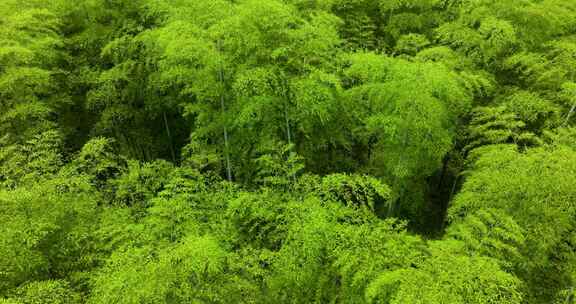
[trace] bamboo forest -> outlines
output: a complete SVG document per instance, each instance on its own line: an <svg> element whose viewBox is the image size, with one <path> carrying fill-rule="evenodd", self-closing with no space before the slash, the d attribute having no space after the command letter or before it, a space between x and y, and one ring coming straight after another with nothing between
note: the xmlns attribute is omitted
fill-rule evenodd
<svg viewBox="0 0 576 304"><path fill-rule="evenodd" d="M79 304L246 303L517 304L576 304L576 0L0 0L0 304Z"/></svg>

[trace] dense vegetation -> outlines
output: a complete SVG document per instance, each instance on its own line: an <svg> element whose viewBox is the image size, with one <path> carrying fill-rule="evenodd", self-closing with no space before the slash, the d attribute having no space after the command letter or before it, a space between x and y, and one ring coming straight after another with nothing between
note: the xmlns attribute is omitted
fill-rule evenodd
<svg viewBox="0 0 576 304"><path fill-rule="evenodd" d="M392 303L396 304L493 303L576 303L576 0L0 0L0 304L33 303Z"/></svg>

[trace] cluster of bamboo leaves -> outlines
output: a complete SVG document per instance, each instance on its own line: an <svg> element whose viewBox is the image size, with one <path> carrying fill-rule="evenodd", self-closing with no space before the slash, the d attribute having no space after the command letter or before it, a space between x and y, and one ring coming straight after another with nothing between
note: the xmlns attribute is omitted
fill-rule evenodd
<svg viewBox="0 0 576 304"><path fill-rule="evenodd" d="M0 304L151 303L390 303L396 304L507 303L576 304L576 0L1 0L0 5Z"/></svg>

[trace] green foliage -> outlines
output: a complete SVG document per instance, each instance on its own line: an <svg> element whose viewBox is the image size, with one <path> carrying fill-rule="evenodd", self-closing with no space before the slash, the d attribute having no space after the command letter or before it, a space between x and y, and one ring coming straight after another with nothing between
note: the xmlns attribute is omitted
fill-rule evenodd
<svg viewBox="0 0 576 304"><path fill-rule="evenodd" d="M86 143L82 149L70 163L68 167L64 169L64 174L71 175L85 175L91 180L92 184L99 188L104 187L107 181L119 175L121 171L125 166L125 159L117 155L113 146L113 140L101 137L99 138L95 138Z"/></svg>
<svg viewBox="0 0 576 304"><path fill-rule="evenodd" d="M575 192L572 186L574 182L575 158L574 150L563 146L552 150L541 148L529 150L524 154L517 152L514 147L488 147L476 152L477 158L472 172L450 210L451 218L460 217L483 208L498 208L513 216L514 220L526 231L526 245L523 251L526 260L518 264L520 273L527 275L526 280L532 284L540 285L542 281L569 283L562 278L566 276L565 259L560 257L557 262L553 262L561 252L557 247L565 241L574 224L573 219L575 207L572 203ZM534 296L544 296L555 290L548 288L538 289L533 286ZM554 283L555 288L562 288L563 284ZM534 274L532 269L538 269L538 277Z"/></svg>
<svg viewBox="0 0 576 304"><path fill-rule="evenodd" d="M62 137L59 132L50 130L36 135L22 144L0 146L0 160L4 165L0 177L0 181L3 186L8 188L12 188L16 187L20 184L24 184L36 182L44 178L51 178L58 172L63 165L62 149L63 143Z"/></svg>
<svg viewBox="0 0 576 304"><path fill-rule="evenodd" d="M403 36L399 38L395 47L395 51L400 54L414 55L420 51L428 46L430 42L425 36L418 34L409 34Z"/></svg>
<svg viewBox="0 0 576 304"><path fill-rule="evenodd" d="M265 154L255 160L257 162L259 178L257 180L265 186L288 186L304 168L302 162L302 158L297 155L293 150L293 146L288 145L278 149L272 149L271 154ZM275 152L279 150L279 154Z"/></svg>
<svg viewBox="0 0 576 304"><path fill-rule="evenodd" d="M525 234L522 228L509 216L503 212L496 209L482 209L468 215L463 219L458 222L454 223L447 229L446 238L458 240L462 242L468 252L472 255L478 254L497 259L503 262L517 262L521 256L520 252L523 248L525 240Z"/></svg>
<svg viewBox="0 0 576 304"><path fill-rule="evenodd" d="M53 185L44 185L40 184L32 188L10 191L4 190L0 193L1 209L0 216L3 223L1 230L2 238L0 245L0 252L2 257L0 265L0 294L5 294L11 289L29 281L47 279L55 279L64 278L74 272L83 270L91 265L90 254L84 251L91 245L91 231L94 226L94 217L97 211L94 193L76 188L70 192ZM30 287L33 294L36 287ZM44 288L40 284L38 292Z"/></svg>
<svg viewBox="0 0 576 304"><path fill-rule="evenodd" d="M495 144L503 144L512 143L522 145L535 145L540 144L535 134L529 131L525 131L526 124L514 113L510 113L505 107L479 107L474 110L472 119L469 128L469 137L471 142L468 145L468 150L480 146Z"/></svg>
<svg viewBox="0 0 576 304"><path fill-rule="evenodd" d="M230 282L225 274L226 252L222 250L216 241L208 237L189 236L180 244L157 251L149 248L135 248L127 251L114 254L102 271L94 279L94 296L87 302L92 303L108 303L112 302L131 303L161 303L174 301L179 302L219 302L226 303L235 297L234 289L238 287L242 292L241 286L234 286L234 282ZM227 297L221 291L225 291L229 289Z"/></svg>
<svg viewBox="0 0 576 304"><path fill-rule="evenodd" d="M128 205L145 204L159 192L163 190L163 188L168 182L171 172L173 168L171 164L165 161L158 161L151 163L142 164L135 161L129 161L128 164L127 172L110 182L111 186L114 187L115 199L117 202Z"/></svg>
<svg viewBox="0 0 576 304"><path fill-rule="evenodd" d="M389 207L390 201L392 197L391 189L379 180L369 176L337 174L332 174L322 178L322 181L318 183L319 189L315 191L327 200L338 201L351 208L363 208L373 212L377 210L382 210Z"/></svg>
<svg viewBox="0 0 576 304"><path fill-rule="evenodd" d="M240 193L238 197L230 202L227 209L227 215L230 219L230 223L235 228L234 231L238 233L238 237L242 243L252 242L267 248L278 248L283 240L286 236L286 228L282 223L287 203L273 193L266 192L261 194L244 193Z"/></svg>
<svg viewBox="0 0 576 304"><path fill-rule="evenodd" d="M0 40L2 44L0 51L0 98L2 102L0 106L0 128L9 144L20 143L48 129L56 127L51 116L58 107L67 102L66 94L59 89L54 77L57 72L57 64L61 55L59 49L63 44L59 32L60 19L44 5L30 1L19 2L15 1L8 1L0 7L2 28L0 32Z"/></svg>
<svg viewBox="0 0 576 304"><path fill-rule="evenodd" d="M351 66L344 72L351 87L345 94L348 111L355 123L352 134L356 138L362 154L358 158L362 161L359 166L361 171L383 178L398 193L386 214L389 216L400 216L413 217L424 204L425 186L423 179L440 169L444 157L453 147L459 122L458 117L464 115L470 107L470 97L458 80L458 76L441 64L413 62L369 53L351 55Z"/></svg>
<svg viewBox="0 0 576 304"><path fill-rule="evenodd" d="M576 0L240 0L53 0L2 0L0 8L0 303L547 303L572 303L576 297L576 190Z"/></svg>
<svg viewBox="0 0 576 304"><path fill-rule="evenodd" d="M404 268L409 268L422 262L426 255L425 243L420 238L406 234L404 223L399 223L394 220L388 220L382 222L346 227L342 236L342 245L337 247L337 256L335 264L341 277L343 288L338 296L344 302L365 302L367 295L371 293L374 285L380 275L397 271Z"/></svg>
<svg viewBox="0 0 576 304"><path fill-rule="evenodd" d="M30 304L68 304L81 303L80 296L69 288L69 284L65 281L37 281L25 285L17 289L15 298L15 303Z"/></svg>
<svg viewBox="0 0 576 304"><path fill-rule="evenodd" d="M352 65L346 72L352 82L358 82L362 85L351 88L348 93L349 103L355 107L354 113L363 124L360 135L370 153L370 165L386 171L388 176L403 179L419 174L426 175L437 168L442 158L450 148L456 122L454 117L465 112L468 106L468 98L456 81L454 75L439 65L431 64L415 64L401 60L383 57L373 54L358 54L351 57Z"/></svg>
<svg viewBox="0 0 576 304"><path fill-rule="evenodd" d="M428 303L522 303L521 284L520 280L512 275L503 271L495 260L486 257L461 255L453 252L453 244L434 244L431 249L431 256L415 268L403 269L384 273L371 283L366 293L367 300L373 303L423 303L424 300Z"/></svg>

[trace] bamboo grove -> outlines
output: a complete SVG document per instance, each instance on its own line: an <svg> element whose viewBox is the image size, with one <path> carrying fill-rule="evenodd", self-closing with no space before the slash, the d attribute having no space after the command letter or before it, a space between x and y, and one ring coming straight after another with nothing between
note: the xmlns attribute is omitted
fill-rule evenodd
<svg viewBox="0 0 576 304"><path fill-rule="evenodd" d="M221 303L389 303L393 304L576 303L576 0L1 0L0 5L0 304Z"/></svg>

